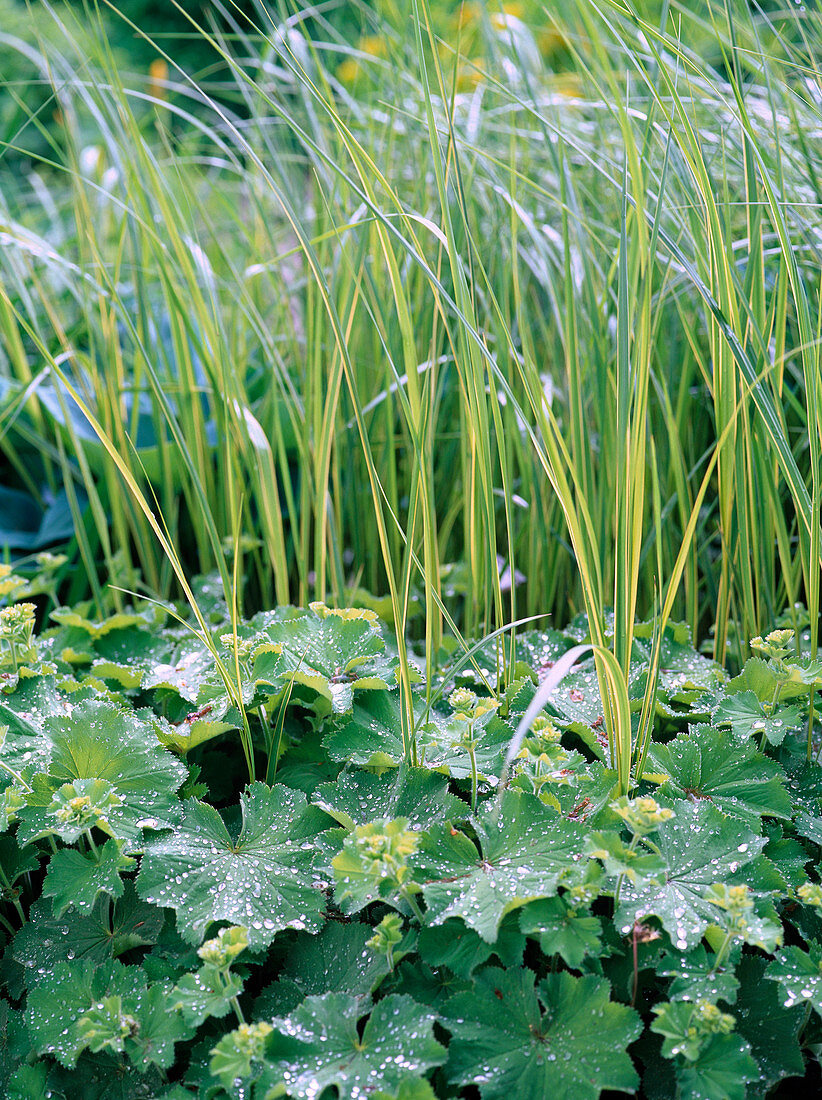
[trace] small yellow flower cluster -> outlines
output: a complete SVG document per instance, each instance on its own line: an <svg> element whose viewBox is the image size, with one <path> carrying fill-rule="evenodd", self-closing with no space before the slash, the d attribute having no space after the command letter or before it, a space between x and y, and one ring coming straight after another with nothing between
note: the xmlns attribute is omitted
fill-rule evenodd
<svg viewBox="0 0 822 1100"><path fill-rule="evenodd" d="M632 833L637 836L644 836L656 830L660 825L674 817L675 813L672 809L660 806L652 797L641 797L633 799L623 797L611 803L610 807L624 820Z"/></svg>
<svg viewBox="0 0 822 1100"><path fill-rule="evenodd" d="M688 1031L689 1037L706 1036L716 1034L728 1034L734 1030L736 1020L733 1015L723 1012L715 1005L709 1001L701 1000L696 1002L693 1016Z"/></svg>
<svg viewBox="0 0 822 1100"><path fill-rule="evenodd" d="M203 961L220 969L224 969L230 966L234 959L246 949L248 945L247 929L242 926L233 926L220 930L217 936L204 942L196 953Z"/></svg>
<svg viewBox="0 0 822 1100"><path fill-rule="evenodd" d="M806 882L799 886L796 893L799 900L808 905L818 908L822 908L822 887L819 883Z"/></svg>
<svg viewBox="0 0 822 1100"><path fill-rule="evenodd" d="M262 1060L264 1053L265 1040L273 1029L272 1025L264 1021L252 1024L243 1023L232 1033L236 1046L240 1052L251 1060Z"/></svg>
<svg viewBox="0 0 822 1100"><path fill-rule="evenodd" d="M796 652L793 642L795 632L789 628L773 630L763 638L758 636L750 640L750 648L774 660L780 661Z"/></svg>
<svg viewBox="0 0 822 1100"><path fill-rule="evenodd" d="M246 661L251 654L253 646L253 641L249 639L242 639L230 633L227 633L220 636L220 642L236 659L242 662Z"/></svg>
<svg viewBox="0 0 822 1100"><path fill-rule="evenodd" d="M120 805L122 801L116 792L108 782L98 779L84 779L64 784L53 793L48 812L64 827L69 826L79 834L96 826L105 828L108 824L108 814L111 809Z"/></svg>
<svg viewBox="0 0 822 1100"><path fill-rule="evenodd" d="M744 937L749 927L749 918L754 908L754 900L747 885L728 886L724 883L714 883L706 892L705 897L710 903L728 912L728 931Z"/></svg>
<svg viewBox="0 0 822 1100"><path fill-rule="evenodd" d="M9 596L13 597L14 593L25 585L25 580L21 577L13 573L12 568L8 563L0 563L0 598L4 598Z"/></svg>
<svg viewBox="0 0 822 1100"><path fill-rule="evenodd" d="M407 874L407 859L417 851L420 838L419 834L406 829L404 818L382 823L377 822L357 827L354 833L357 850L363 861L370 864L369 871L377 877L393 879L401 883Z"/></svg>

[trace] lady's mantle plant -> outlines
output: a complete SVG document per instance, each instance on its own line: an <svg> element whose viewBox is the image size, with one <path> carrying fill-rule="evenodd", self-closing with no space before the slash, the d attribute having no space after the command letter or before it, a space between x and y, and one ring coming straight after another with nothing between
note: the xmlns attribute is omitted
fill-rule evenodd
<svg viewBox="0 0 822 1100"><path fill-rule="evenodd" d="M558 688L526 739L506 789L497 784L507 746L545 666L585 635L585 626L519 639L517 661L493 694L466 671L417 688L414 756L402 738L396 654L372 612L286 608L231 626L225 608L212 604L209 643L154 606L92 621L84 608L58 609L38 635L25 583L7 570L0 579L8 603L0 612L1 921L4 938L0 1092L12 1100L52 1097L272 1100L276 1097L423 1100L470 1095L585 1100L607 1090L658 1097L754 1100L786 1078L806 1075L822 1040L822 889L815 872L822 843L822 775L816 726L807 729L808 701L822 684L822 672L783 629L755 641L757 654L734 680L693 650L682 627L668 630L655 731L641 787L615 801L592 664L579 666ZM638 707L649 653L639 630L634 655ZM229 692L214 655L238 678Z"/></svg>

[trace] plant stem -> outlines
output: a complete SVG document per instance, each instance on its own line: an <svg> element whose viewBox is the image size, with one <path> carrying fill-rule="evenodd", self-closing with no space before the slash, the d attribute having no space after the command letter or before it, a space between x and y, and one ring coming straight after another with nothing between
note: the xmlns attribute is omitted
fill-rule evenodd
<svg viewBox="0 0 822 1100"><path fill-rule="evenodd" d="M723 960L734 937L734 933L733 930L729 930L726 934L725 938L716 957L715 963L710 972L711 975L715 974L718 970Z"/></svg>
<svg viewBox="0 0 822 1100"><path fill-rule="evenodd" d="M476 762L475 749L473 739L471 739L467 746L467 751L470 759L471 767L472 792L471 797L471 806L472 814L476 812L477 805L478 785L478 776Z"/></svg>
<svg viewBox="0 0 822 1100"><path fill-rule="evenodd" d="M232 996L230 999L230 1003L237 1019L240 1024L245 1024L245 1018L238 1000L237 996Z"/></svg>
<svg viewBox="0 0 822 1100"><path fill-rule="evenodd" d="M424 914L413 895L406 887L401 887L399 891L401 897L407 902L413 914L422 926L425 922Z"/></svg>

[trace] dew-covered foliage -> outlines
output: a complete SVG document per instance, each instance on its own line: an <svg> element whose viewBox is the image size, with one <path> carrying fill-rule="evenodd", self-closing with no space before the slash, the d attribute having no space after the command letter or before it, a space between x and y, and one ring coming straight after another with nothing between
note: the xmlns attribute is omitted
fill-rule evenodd
<svg viewBox="0 0 822 1100"><path fill-rule="evenodd" d="M35 632L33 607L21 599L0 611L0 762L2 975L0 1093L11 1100L150 1097L156 1100L430 1100L438 1097L594 1100L603 1093L712 1100L753 1100L781 1087L808 1087L822 1040L822 889L817 870L822 842L822 775L816 692L822 671L788 630L754 640L755 655L736 678L693 649L684 627L672 625L665 640L653 732L640 780L618 798L593 661L581 663L556 685L504 781L504 757L518 724L556 658L587 636L583 619L565 633L528 631L504 655L488 642L455 672L444 654L436 670L419 663L411 729L403 708L394 638L371 611L283 608L242 621L216 600L202 623L187 623L180 608L151 606L92 620L83 606L57 609ZM651 652L639 625L629 683L632 708L639 714Z"/></svg>

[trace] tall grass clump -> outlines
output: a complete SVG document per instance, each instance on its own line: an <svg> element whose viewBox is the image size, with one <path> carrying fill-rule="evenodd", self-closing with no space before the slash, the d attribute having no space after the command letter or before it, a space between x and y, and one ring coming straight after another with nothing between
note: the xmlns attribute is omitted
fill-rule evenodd
<svg viewBox="0 0 822 1100"><path fill-rule="evenodd" d="M721 661L744 659L744 641L806 604L815 654L819 605L820 393L818 14L803 8L770 14L736 0L690 5L573 1L548 14L474 5L455 20L417 0L412 11L388 2L354 8L363 33L352 41L323 16L262 4L255 19L225 10L229 34L191 23L214 58L211 78L197 82L162 55L150 78L125 71L95 20L54 12L48 50L3 40L35 60L58 121L46 129L38 111L4 139L0 204L0 383L7 419L0 445L13 485L41 506L62 489L74 519L74 552L99 603L103 578L167 597L194 573L218 570L247 610L275 603L375 599L401 639L422 633L429 662L450 643L540 614L561 624L584 610L597 661L613 758L624 790L649 737L660 643L669 618L684 620ZM651 619L657 648L636 730L626 688L636 620ZM32 128L51 145L22 172L18 157ZM404 660L409 746L413 719Z"/></svg>

